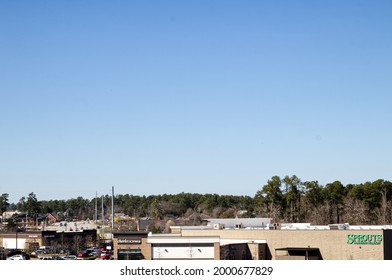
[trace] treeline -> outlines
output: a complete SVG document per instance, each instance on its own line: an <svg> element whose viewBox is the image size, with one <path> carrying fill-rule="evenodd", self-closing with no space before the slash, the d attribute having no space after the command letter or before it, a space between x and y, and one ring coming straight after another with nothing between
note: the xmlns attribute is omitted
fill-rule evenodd
<svg viewBox="0 0 392 280"><path fill-rule="evenodd" d="M392 183L382 179L371 182L343 185L339 180L323 186L316 181L301 181L296 175L282 177L274 176L253 196L243 196L208 194L186 193L143 196L125 194L115 195L115 212L124 214L133 217L149 217L156 220L161 220L177 218L186 219L197 216L200 222L200 217L223 218L246 217L270 217L275 222L308 222L314 224L346 223L355 224L392 224ZM22 197L17 204L8 204L8 194L3 194L0 198L0 212L7 210L13 210L26 211L37 219L41 213L58 213L68 219L94 219L96 205L99 220L102 212L102 198L85 199L81 197L65 200L59 200L39 201L33 192L26 197ZM107 194L103 199L104 215L107 220L111 214L111 197ZM192 218L193 224L198 222Z"/></svg>
<svg viewBox="0 0 392 280"><path fill-rule="evenodd" d="M257 192L254 198L255 212L259 214L273 218L274 221L297 222L308 222L315 224L347 223L352 224L388 224L392 223L392 183L381 179L375 181L358 184L351 184L343 185L339 180L322 186L316 181L310 181L302 182L296 175L282 177L276 176L272 177L262 189Z"/></svg>

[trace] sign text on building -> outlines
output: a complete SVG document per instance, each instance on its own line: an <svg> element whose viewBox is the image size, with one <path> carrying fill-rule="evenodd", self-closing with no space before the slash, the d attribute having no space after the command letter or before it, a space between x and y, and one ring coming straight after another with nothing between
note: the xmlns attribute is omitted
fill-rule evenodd
<svg viewBox="0 0 392 280"><path fill-rule="evenodd" d="M370 244L371 245L378 245L381 243L382 239L382 235L378 234L350 234L348 235L347 236L347 244L364 245Z"/></svg>
<svg viewBox="0 0 392 280"><path fill-rule="evenodd" d="M141 240L139 239L118 239L118 244L141 244Z"/></svg>

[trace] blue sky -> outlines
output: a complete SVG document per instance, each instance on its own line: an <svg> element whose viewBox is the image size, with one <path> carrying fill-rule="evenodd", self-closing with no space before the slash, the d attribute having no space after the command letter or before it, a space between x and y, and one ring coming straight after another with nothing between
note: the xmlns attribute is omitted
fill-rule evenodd
<svg viewBox="0 0 392 280"><path fill-rule="evenodd" d="M388 1L0 1L0 193L9 193L12 202L35 191L38 199L66 199L79 196L91 198L98 194L108 194L114 185L117 192L143 195L186 192L253 195L273 176L296 175L304 181L317 180L323 184L338 180L346 184L384 179L392 180L391 111L392 43L392 3Z"/></svg>

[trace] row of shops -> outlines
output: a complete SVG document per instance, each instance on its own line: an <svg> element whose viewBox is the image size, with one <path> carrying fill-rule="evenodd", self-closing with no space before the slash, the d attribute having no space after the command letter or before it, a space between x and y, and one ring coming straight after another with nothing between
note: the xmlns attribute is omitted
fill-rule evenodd
<svg viewBox="0 0 392 280"><path fill-rule="evenodd" d="M186 230L181 230L181 234L171 234L165 235L142 233L114 233L114 259L181 260L193 259L202 260L326 260L392 260L392 230L343 231L303 230L278 230L274 231L260 230Z"/></svg>
<svg viewBox="0 0 392 280"><path fill-rule="evenodd" d="M82 250L87 247L93 247L97 242L97 230L93 229L88 230L74 231L44 231L0 232L0 247L9 250L19 250L28 253L34 252L39 248L46 247L56 252L63 251L72 251L76 252Z"/></svg>
<svg viewBox="0 0 392 280"><path fill-rule="evenodd" d="M192 259L201 260L392 260L392 226L365 226L333 225L316 227L309 224L291 224L255 227L247 227L243 225L249 221L243 220L245 222L228 227L222 223L205 226L183 227L171 227L171 234L153 234L145 232L116 232L113 236L114 259L179 260L188 260Z"/></svg>
<svg viewBox="0 0 392 280"><path fill-rule="evenodd" d="M258 226L247 226L247 223L254 223L254 220L240 219L229 219L226 221L212 221L206 226L191 226L186 227L178 226L171 227L171 234L154 234L144 231L113 232L111 240L105 244L112 249L114 259L123 260L392 260L392 226L368 226L364 227L344 225L314 226L307 224L271 224L263 222ZM50 231L0 233L0 247L11 249L18 249L32 252L38 248L46 245L56 248L82 250L87 247L97 246L99 238L95 229L68 232Z"/></svg>

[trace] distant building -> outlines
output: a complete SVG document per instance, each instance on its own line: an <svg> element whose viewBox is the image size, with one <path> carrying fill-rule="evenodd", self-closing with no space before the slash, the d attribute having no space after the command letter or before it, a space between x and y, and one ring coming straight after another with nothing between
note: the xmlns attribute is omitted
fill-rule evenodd
<svg viewBox="0 0 392 280"><path fill-rule="evenodd" d="M42 244L42 231L30 231L28 232L0 232L0 247L7 249L12 249L25 250L30 252L34 251L39 248Z"/></svg>
<svg viewBox="0 0 392 280"><path fill-rule="evenodd" d="M53 251L68 250L78 251L90 247L96 246L97 242L97 234L96 230L83 230L81 231L36 231L14 232L0 232L0 247L4 247L6 249L16 249L28 252L32 252L43 246L47 246L53 249Z"/></svg>

